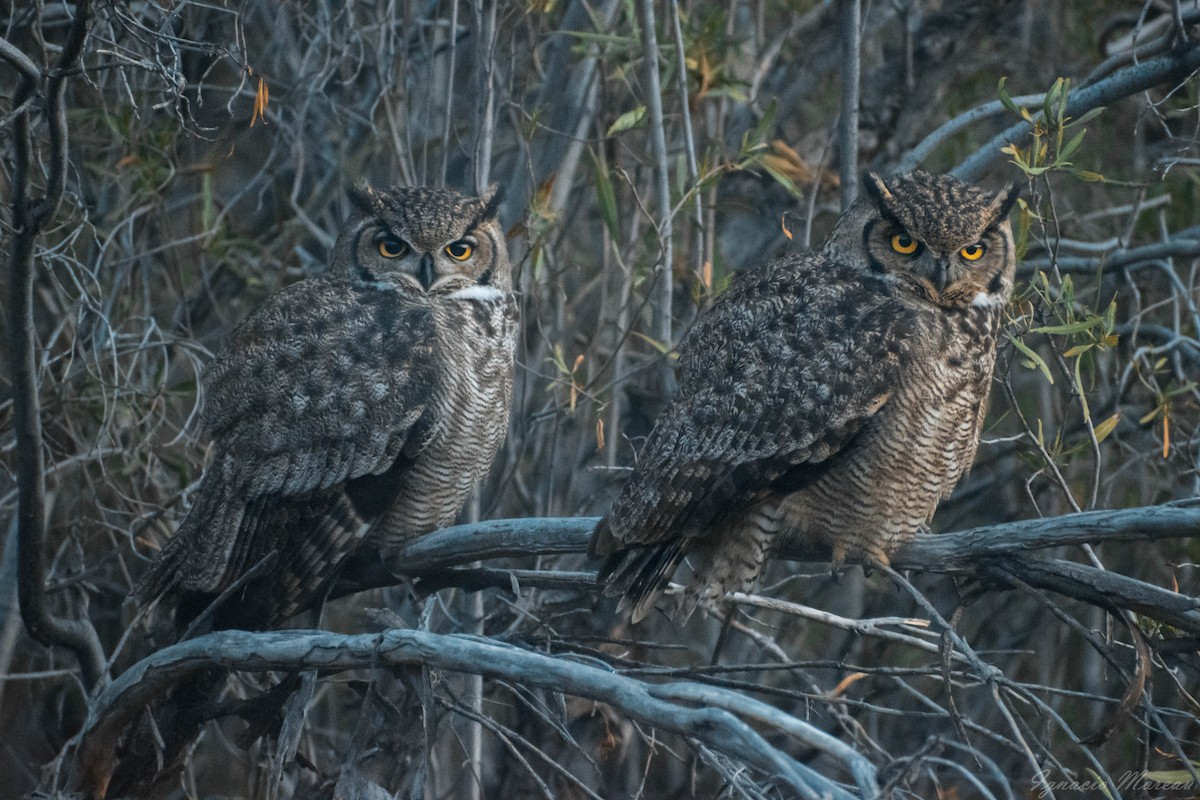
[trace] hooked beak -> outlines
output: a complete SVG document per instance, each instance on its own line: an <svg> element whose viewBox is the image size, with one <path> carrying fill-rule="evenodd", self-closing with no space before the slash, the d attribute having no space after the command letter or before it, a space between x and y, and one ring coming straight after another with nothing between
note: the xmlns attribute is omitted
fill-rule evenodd
<svg viewBox="0 0 1200 800"><path fill-rule="evenodd" d="M929 272L929 276L932 283L939 293L944 292L949 279L949 260L938 258L931 261Z"/></svg>
<svg viewBox="0 0 1200 800"><path fill-rule="evenodd" d="M433 263L433 255L427 252L422 255L419 266L418 279L424 289L428 291L432 285L435 279L435 275Z"/></svg>

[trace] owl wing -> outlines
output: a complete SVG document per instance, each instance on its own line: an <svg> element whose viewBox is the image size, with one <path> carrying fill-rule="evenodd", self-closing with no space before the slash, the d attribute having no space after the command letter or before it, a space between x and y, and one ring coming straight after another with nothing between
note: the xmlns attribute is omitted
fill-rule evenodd
<svg viewBox="0 0 1200 800"><path fill-rule="evenodd" d="M686 337L680 348L679 392L657 421L635 469L607 515L599 522L588 548L592 557L607 557L600 574L616 592L630 592L635 602L660 590L697 538L708 535L714 524L771 495L791 493L821 474L823 464L842 450L885 403L896 386L912 323L886 280L810 253L773 262L738 278Z"/></svg>
<svg viewBox="0 0 1200 800"><path fill-rule="evenodd" d="M213 438L214 458L203 476L194 506L144 581L143 596L151 596L176 576L185 590L216 592L276 546L306 574L290 576L299 582L310 581L312 566L339 549L391 501L379 495L395 491L405 464L426 444L433 421L429 404L436 378L436 341L431 310L391 293L323 280L301 281L273 295L240 326L205 375L205 425ZM345 485L360 478L371 490L351 498ZM278 541L292 530L304 537L302 543Z"/></svg>

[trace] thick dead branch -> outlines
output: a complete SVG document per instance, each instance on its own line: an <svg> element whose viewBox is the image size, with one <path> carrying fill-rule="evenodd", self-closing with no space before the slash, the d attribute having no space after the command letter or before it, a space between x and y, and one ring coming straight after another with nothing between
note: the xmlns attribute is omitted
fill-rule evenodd
<svg viewBox="0 0 1200 800"><path fill-rule="evenodd" d="M892 565L898 569L969 576L1006 583L1005 575L1013 575L1028 584L1106 608L1125 608L1200 635L1200 600L1126 576L1070 561L1031 555L1030 551L1064 546L1123 541L1145 541L1194 536L1200 529L1200 507L1175 504L1126 509L1096 511L986 526L958 532L919 536L892 556ZM436 588L452 585L475 589L538 581L533 573L514 574L501 570L449 570L474 561L500 558L584 552L596 518L546 518L497 520L446 528L409 544L403 559L408 577L430 579ZM397 583L397 578L364 559L350 566L334 596ZM789 542L777 556L797 560L827 560L828 552L807 542ZM578 584L580 573L547 575L548 586L561 589Z"/></svg>
<svg viewBox="0 0 1200 800"><path fill-rule="evenodd" d="M1061 546L1110 541L1147 541L1196 535L1200 528L1200 507L1172 504L1125 509L1096 511L985 526L958 532L920 536L899 550L892 559L899 568L948 573L968 573L981 558ZM598 517L495 520L446 528L418 539L405 548L403 562L409 565L406 574L414 576L478 560L520 556L583 553ZM816 559L828 555L801 541L786 546L779 556L797 560Z"/></svg>
<svg viewBox="0 0 1200 800"><path fill-rule="evenodd" d="M1120 70L1100 81L1071 93L1065 112L1066 117L1077 117L1094 108L1109 105L1121 99L1159 85L1178 83L1200 68L1200 43L1193 42L1178 50L1150 58ZM1032 125L1023 121L1011 126L995 136L950 172L964 181L979 181L1003 156L1001 149L1011 143L1022 143L1029 134Z"/></svg>
<svg viewBox="0 0 1200 800"><path fill-rule="evenodd" d="M773 747L744 720L743 716L796 738L836 759L855 778L861 798L876 796L875 767L850 748L807 723L758 703L747 705L744 696L720 688L679 683L654 685L598 667L471 636L434 634L413 630L390 630L382 633L350 636L306 631L259 633L228 631L215 633L169 647L144 659L118 678L97 697L80 736L73 788L88 797L103 797L112 770L119 736L147 706L167 695L170 689L213 667L245 671L333 671L384 666L420 666L505 680L609 704L636 721L690 738L776 778L806 798L829 797L843 799L856 796Z"/></svg>
<svg viewBox="0 0 1200 800"><path fill-rule="evenodd" d="M31 637L43 644L65 646L78 657L86 686L94 686L105 674L105 658L95 630L87 620L60 619L51 614L45 603L45 500L44 447L38 393L36 339L33 311L34 251L36 241L59 207L64 190L68 159L65 94L66 74L78 61L86 36L89 9L87 0L78 3L68 37L53 70L46 75L6 40L0 48L0 56L18 69L22 77L12 104L17 113L13 122L14 142L11 207L15 230L11 244L7 307L17 467L19 572L18 589L22 617ZM45 82L45 100L40 109L48 122L50 155L45 196L37 200L30 195L32 176L32 116L39 106L34 100L40 83Z"/></svg>

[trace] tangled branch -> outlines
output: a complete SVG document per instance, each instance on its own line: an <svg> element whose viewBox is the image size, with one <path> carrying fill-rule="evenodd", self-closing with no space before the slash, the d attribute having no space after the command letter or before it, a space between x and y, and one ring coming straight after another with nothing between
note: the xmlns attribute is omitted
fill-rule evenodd
<svg viewBox="0 0 1200 800"><path fill-rule="evenodd" d="M461 635L440 635L411 630L389 630L382 633L351 636L307 631L252 633L233 631L214 633L158 651L125 672L98 696L80 735L74 787L88 797L103 797L113 765L116 744L121 734L147 706L166 695L171 688L216 665L228 670L297 672L316 669L326 673L359 668L417 666L506 680L606 703L641 722L697 740L713 750L735 758L783 781L804 798L830 797L845 800L855 796L775 748L747 723L747 719L767 726L838 759L854 779L862 797L876 796L875 766L848 746L805 722L724 689L679 683L650 684L595 665L556 658L483 638Z"/></svg>
<svg viewBox="0 0 1200 800"><path fill-rule="evenodd" d="M86 619L61 619L51 614L45 603L45 505L44 450L36 370L37 358L33 309L34 249L37 239L59 207L65 187L68 157L65 93L67 73L77 64L86 38L89 11L88 0L78 2L68 38L53 69L44 72L8 41L0 40L0 56L16 68L22 77L14 99L14 154L11 207L15 230L10 253L8 312L8 334L17 454L19 571L18 588L22 617L31 637L44 644L65 646L78 657L86 686L93 686L104 678L105 660L97 632ZM50 162L45 196L36 200L31 196L32 126L38 87L45 84L45 97L40 109L49 126Z"/></svg>

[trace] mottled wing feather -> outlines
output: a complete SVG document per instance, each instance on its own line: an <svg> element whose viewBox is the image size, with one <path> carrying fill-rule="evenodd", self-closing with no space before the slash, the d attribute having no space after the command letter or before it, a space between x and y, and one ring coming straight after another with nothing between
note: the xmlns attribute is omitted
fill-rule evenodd
<svg viewBox="0 0 1200 800"><path fill-rule="evenodd" d="M322 280L301 281L272 296L239 327L205 376L205 423L213 439L214 457L201 482L194 507L163 552L171 556L152 565L138 593L150 597L176 579L185 590L216 592L271 550L291 529L309 536L345 537L320 517L337 504L345 482L386 472L403 452L419 452L429 420L423 420L435 375L435 346L429 307L405 302L400 295ZM304 546L323 553L335 549L337 542L305 541ZM354 529L363 521L350 520Z"/></svg>
<svg viewBox="0 0 1200 800"><path fill-rule="evenodd" d="M903 310L885 281L808 254L777 261L738 278L680 345L679 392L656 423L634 472L593 537L590 550L593 556L609 556L601 575L625 577L609 584L618 590L652 591L668 579L688 548L677 542L706 535L713 523L814 472L814 468L840 451L886 400L896 382L908 330ZM651 556L644 550L666 543L663 553Z"/></svg>
<svg viewBox="0 0 1200 800"><path fill-rule="evenodd" d="M206 424L217 444L236 458L236 483L252 497L270 494L295 495L386 470L404 447L410 429L424 411L434 373L434 339L432 314L427 306L403 301L399 295L326 281L304 281L274 295L235 331L230 342L206 375Z"/></svg>

